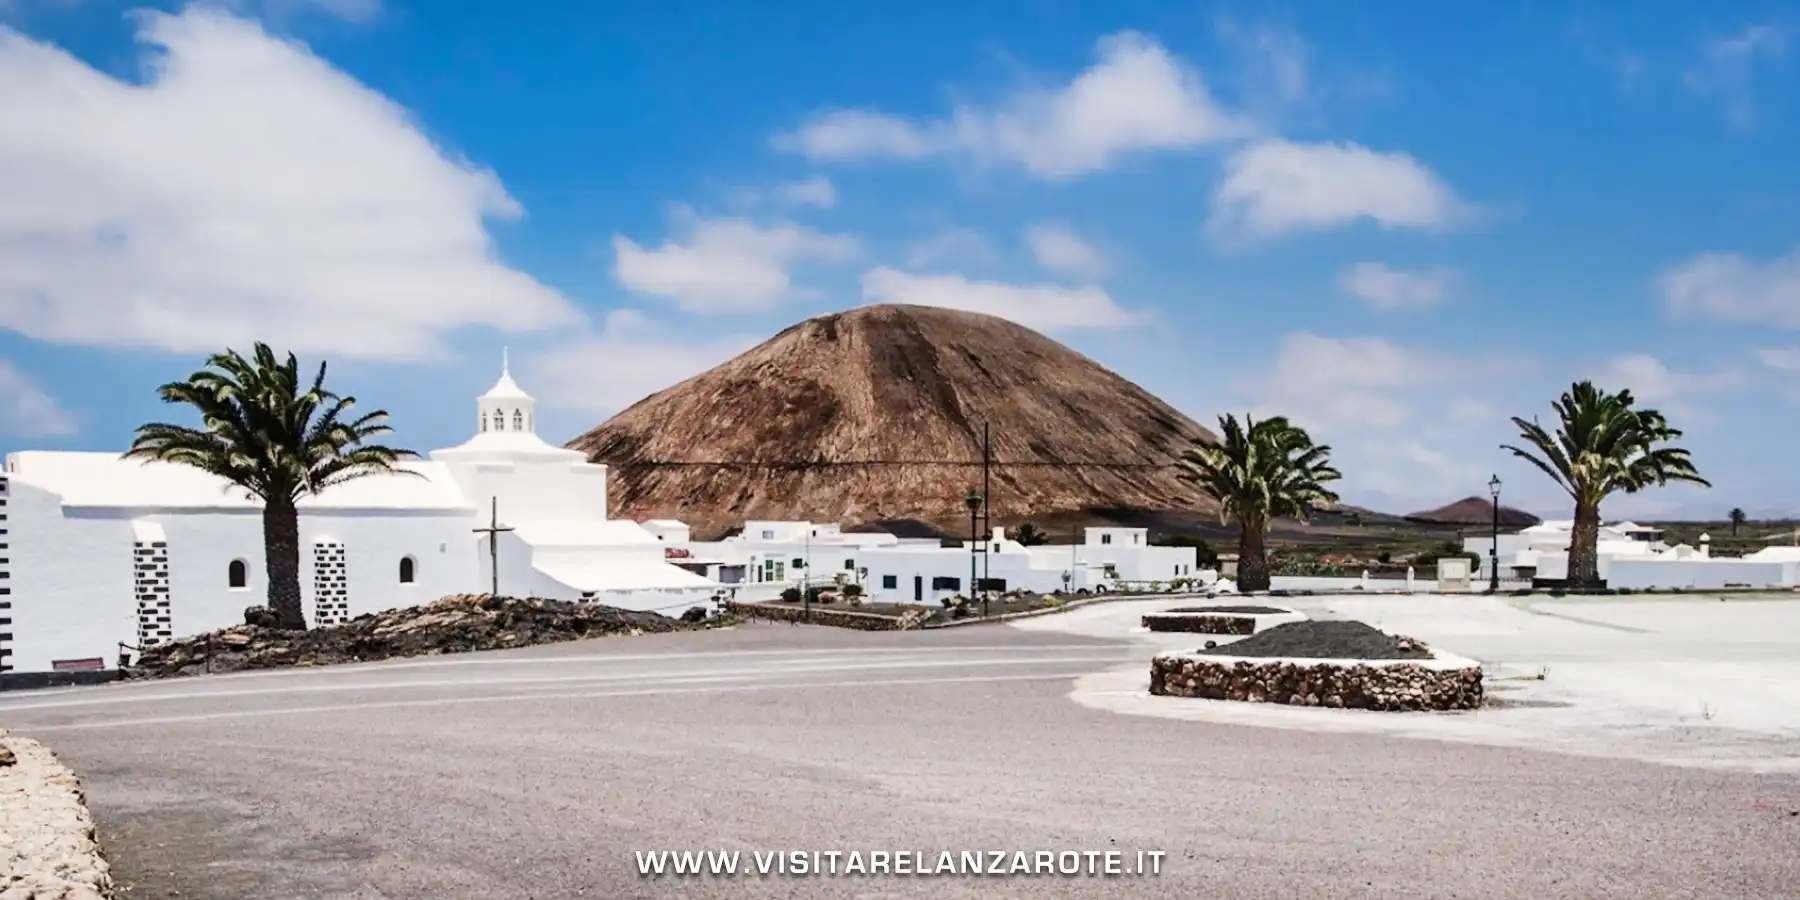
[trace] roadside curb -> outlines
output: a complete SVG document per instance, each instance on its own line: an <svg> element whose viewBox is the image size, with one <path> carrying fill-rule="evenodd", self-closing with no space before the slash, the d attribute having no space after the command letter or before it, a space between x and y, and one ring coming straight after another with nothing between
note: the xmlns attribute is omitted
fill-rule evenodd
<svg viewBox="0 0 1800 900"><path fill-rule="evenodd" d="M112 897L114 886L109 865L98 844L95 827L79 779L41 743L0 731L0 842L7 869L0 887L0 896L25 900L105 900Z"/></svg>

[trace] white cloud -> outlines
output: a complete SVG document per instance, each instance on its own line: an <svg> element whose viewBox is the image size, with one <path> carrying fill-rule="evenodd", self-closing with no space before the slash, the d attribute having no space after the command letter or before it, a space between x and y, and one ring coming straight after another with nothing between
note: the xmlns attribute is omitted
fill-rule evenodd
<svg viewBox="0 0 1800 900"><path fill-rule="evenodd" d="M72 435L78 431L76 418L67 411L32 378L9 360L0 359L0 433L21 437L51 437Z"/></svg>
<svg viewBox="0 0 1800 900"><path fill-rule="evenodd" d="M963 157L980 162L1017 164L1038 177L1060 180L1110 168L1128 153L1181 150L1248 135L1251 126L1216 103L1200 75L1151 38L1137 32L1124 31L1099 40L1096 63L1069 82L1057 87L1023 86L993 107L961 105L946 117L918 120L860 109L836 109L817 114L793 132L776 137L776 146L818 160L888 159L915 160L937 157Z"/></svg>
<svg viewBox="0 0 1800 900"><path fill-rule="evenodd" d="M1080 278L1095 279L1105 276L1110 270L1109 262L1101 252L1081 239L1066 225L1059 223L1041 223L1028 228L1026 232L1027 243L1037 261L1051 271Z"/></svg>
<svg viewBox="0 0 1800 900"><path fill-rule="evenodd" d="M1040 331L1050 332L1089 328L1102 329L1129 327L1144 321L1145 313L1122 309L1103 289L1096 287L1070 288L1057 285L1021 285L970 280L961 275L919 275L882 267L864 273L861 290L866 303L899 303L948 308L999 316Z"/></svg>
<svg viewBox="0 0 1800 900"><path fill-rule="evenodd" d="M746 334L730 334L696 339L686 330L666 329L638 311L621 309L608 314L601 331L584 334L556 346L528 361L528 378L546 404L603 416L614 414L649 396L732 358L758 343L760 338Z"/></svg>
<svg viewBox="0 0 1800 900"><path fill-rule="evenodd" d="M822 233L790 223L764 226L740 219L691 219L683 242L667 241L655 248L646 248L623 236L614 235L615 275L620 283L636 292L670 298L682 309L692 312L744 311L767 310L783 301L809 295L793 286L791 270L803 262L840 262L855 258L861 250L853 237Z"/></svg>
<svg viewBox="0 0 1800 900"><path fill-rule="evenodd" d="M1215 30L1220 37L1235 48L1243 61L1243 74L1249 93L1257 97L1262 107L1275 113L1307 100L1310 90L1309 60L1310 48L1295 32L1265 22L1252 26L1243 25L1229 15L1222 14L1215 19Z"/></svg>
<svg viewBox="0 0 1800 900"><path fill-rule="evenodd" d="M1457 276L1454 271L1446 269L1407 271L1393 269L1381 262L1360 262L1347 268L1339 275L1338 284L1345 291L1363 299L1370 305L1383 310L1421 309L1437 305L1446 297Z"/></svg>
<svg viewBox="0 0 1800 900"><path fill-rule="evenodd" d="M1596 383L1611 390L1630 389L1642 403L1658 404L1696 395L1710 394L1733 389L1743 384L1742 373L1728 370L1708 374L1672 370L1657 358L1647 354L1630 354L1612 358L1596 377Z"/></svg>
<svg viewBox="0 0 1800 900"><path fill-rule="evenodd" d="M1766 348L1757 350L1755 356L1764 366L1774 371L1789 374L1800 374L1800 348L1794 347L1784 348Z"/></svg>
<svg viewBox="0 0 1800 900"><path fill-rule="evenodd" d="M1800 330L1800 248L1786 255L1767 262L1758 261L1734 254L1718 253L1701 254L1666 271L1657 280L1668 312L1678 317L1704 317L1732 323L1765 325Z"/></svg>
<svg viewBox="0 0 1800 900"><path fill-rule="evenodd" d="M806 206L829 209L835 206L838 198L835 186L830 180L821 176L815 176L804 180L782 184L767 188L750 187L734 189L727 194L728 200L733 206L743 209L752 209L768 206L787 208Z"/></svg>
<svg viewBox="0 0 1800 900"><path fill-rule="evenodd" d="M1450 419L1478 417L1490 408L1470 398L1424 397L1466 383L1518 374L1530 365L1527 360L1495 355L1457 355L1414 349L1380 337L1328 337L1306 332L1286 334L1268 371L1241 385L1254 397L1259 415L1286 415L1305 425L1327 431L1342 429L1359 432L1371 429L1390 429L1414 422L1416 408L1429 402L1434 410L1439 406ZM1433 410L1428 417L1434 421L1441 417Z"/></svg>
<svg viewBox="0 0 1800 900"><path fill-rule="evenodd" d="M52 47L0 27L0 96L8 97L0 127L0 326L45 341L197 353L275 336L287 349L382 359L416 358L439 352L444 333L473 325L520 331L570 324L580 317L557 293L497 260L485 219L517 219L523 212L492 173L448 156L422 133L407 112L295 44L271 38L256 24L197 6L177 15L142 13L138 40L164 53L147 57L145 83L123 83Z"/></svg>
<svg viewBox="0 0 1800 900"><path fill-rule="evenodd" d="M1459 397L1451 401L1447 411L1451 419L1458 422L1504 421L1504 415L1486 402L1475 398Z"/></svg>
<svg viewBox="0 0 1800 900"><path fill-rule="evenodd" d="M778 195L783 202L793 205L808 205L826 209L834 207L838 199L835 187L831 181L821 176L816 176L809 179L784 185L778 190Z"/></svg>
<svg viewBox="0 0 1800 900"><path fill-rule="evenodd" d="M1646 354L1629 354L1610 359L1592 378L1599 387L1614 391L1629 389L1642 406L1657 408L1669 415L1705 420L1711 420L1705 410L1691 402L1700 398L1730 391L1743 386L1745 379L1743 373L1733 370L1704 373L1673 370L1656 357Z"/></svg>
<svg viewBox="0 0 1800 900"><path fill-rule="evenodd" d="M1754 126L1756 115L1754 88L1756 67L1760 61L1784 58L1797 32L1792 27L1773 25L1753 25L1746 27L1735 36L1711 39L1704 43L1700 62L1686 72L1684 79L1689 89L1698 94L1714 98L1721 103L1727 120L1732 126L1746 129Z"/></svg>
<svg viewBox="0 0 1800 900"><path fill-rule="evenodd" d="M948 263L990 264L998 258L998 253L992 242L982 233L968 228L955 227L943 230L911 245L906 252L907 266L914 268L923 268Z"/></svg>
<svg viewBox="0 0 1800 900"><path fill-rule="evenodd" d="M1458 222L1468 211L1449 186L1412 157L1402 153L1382 153L1351 143L1302 144L1271 138L1250 145L1227 159L1225 177L1214 194L1209 229L1218 238L1255 240L1309 230L1321 230L1368 218L1386 228L1441 229Z"/></svg>

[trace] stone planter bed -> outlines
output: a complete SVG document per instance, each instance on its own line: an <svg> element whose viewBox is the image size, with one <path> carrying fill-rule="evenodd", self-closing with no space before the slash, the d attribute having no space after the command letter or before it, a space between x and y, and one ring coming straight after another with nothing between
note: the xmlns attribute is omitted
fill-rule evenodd
<svg viewBox="0 0 1800 900"><path fill-rule="evenodd" d="M1151 664L1150 691L1154 695L1386 711L1466 710L1480 707L1484 698L1480 663L1433 649L1414 639L1389 635L1358 621L1303 621L1280 625L1226 646L1155 656Z"/></svg>
<svg viewBox="0 0 1800 900"><path fill-rule="evenodd" d="M1285 623L1304 620L1305 616L1292 610L1256 605L1221 605L1215 606L1181 607L1144 615L1141 620L1142 627L1152 632L1167 633L1187 633L1244 636Z"/></svg>

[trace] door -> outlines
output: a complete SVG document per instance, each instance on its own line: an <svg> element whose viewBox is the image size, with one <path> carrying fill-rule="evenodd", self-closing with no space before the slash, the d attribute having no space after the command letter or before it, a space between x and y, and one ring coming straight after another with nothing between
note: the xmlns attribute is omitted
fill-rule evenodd
<svg viewBox="0 0 1800 900"><path fill-rule="evenodd" d="M923 603L923 575L915 575L914 582L914 603Z"/></svg>

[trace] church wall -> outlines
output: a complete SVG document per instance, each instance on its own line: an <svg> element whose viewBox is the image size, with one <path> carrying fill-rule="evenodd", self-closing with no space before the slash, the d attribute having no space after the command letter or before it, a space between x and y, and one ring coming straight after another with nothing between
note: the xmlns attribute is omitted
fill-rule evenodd
<svg viewBox="0 0 1800 900"><path fill-rule="evenodd" d="M485 524L493 509L492 498L498 497L498 517L503 525L527 521L566 521L603 520L607 517L605 467L578 463L546 462L464 463L449 462L448 469Z"/></svg>
<svg viewBox="0 0 1800 900"><path fill-rule="evenodd" d="M50 671L54 661L100 658L108 668L116 664L120 641L136 643L137 629L133 552L134 534L129 519L64 519L59 497L12 478L8 491L6 551L10 566L11 665L16 672Z"/></svg>
<svg viewBox="0 0 1800 900"><path fill-rule="evenodd" d="M140 647L137 585L139 565L155 568L149 575L160 580L165 564L170 634L177 638L242 623L245 607L266 604L267 580L259 511L144 512L116 509L64 511L57 496L14 480L8 499L10 552L12 617L9 664L18 672L49 670L55 660L102 658L108 668L116 665L120 642ZM302 605L309 624L318 624L314 544L325 539L342 544L341 569L348 601L345 618L480 589L478 557L487 547L472 531L475 516L468 512L335 511L325 514L301 513L299 557ZM133 519L150 526L144 529L166 546L155 549L134 530ZM413 557L413 584L400 583L400 559ZM231 586L232 561L244 561L244 587ZM152 553L164 553L164 562L152 562Z"/></svg>

